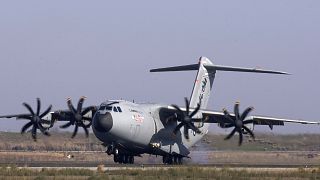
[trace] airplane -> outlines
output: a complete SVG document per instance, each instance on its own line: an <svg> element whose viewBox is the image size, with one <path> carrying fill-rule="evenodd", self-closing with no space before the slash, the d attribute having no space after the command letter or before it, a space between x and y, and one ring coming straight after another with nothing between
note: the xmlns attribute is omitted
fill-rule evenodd
<svg viewBox="0 0 320 180"><path fill-rule="evenodd" d="M41 103L39 97L37 100L37 108L35 112L28 103L22 103L30 113L22 114L0 116L0 118L7 118L26 119L30 121L22 127L21 132L23 134L29 129L34 140L36 141L38 128L45 136L50 136L49 130L58 120L67 122L59 128L75 127L72 135L72 139L77 135L79 128L83 129L88 138L90 127L94 134L102 143L105 148L108 155L113 155L114 163L129 164L134 164L134 158L143 154L148 154L162 156L163 164L182 164L183 158L189 158L190 149L208 133L210 124L217 124L222 128L234 128L226 137L225 141L231 138L238 133L239 140L238 145L242 145L244 136L246 134L253 139L255 138L253 131L255 126L260 125L267 125L272 130L274 126L282 126L286 123L294 123L320 125L320 122L276 118L261 116L248 116L254 108L250 107L246 108L242 114L239 110L240 104L237 102L234 106L234 113L230 113L224 108L222 112L207 110L208 101L214 80L217 72L224 71L243 72L287 75L289 74L284 72L251 68L245 68L215 65L207 57L200 57L199 62L195 64L153 69L149 72L188 71L197 71L196 79L190 99L185 98L185 107L180 107L176 105L171 105L144 103L138 103L122 100L110 100L103 102L99 105L94 105L83 108L85 97L81 97L76 107L74 107L70 98L67 99L68 110L63 110L51 111L52 107L51 105L41 114Z"/></svg>

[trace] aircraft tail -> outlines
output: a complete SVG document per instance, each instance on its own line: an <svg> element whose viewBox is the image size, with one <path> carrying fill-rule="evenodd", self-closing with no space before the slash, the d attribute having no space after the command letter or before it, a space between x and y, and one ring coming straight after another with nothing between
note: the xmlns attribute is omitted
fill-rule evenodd
<svg viewBox="0 0 320 180"><path fill-rule="evenodd" d="M246 68L226 66L214 65L208 58L204 57L200 57L199 62L198 64L194 64L182 66L176 66L172 67L160 68L150 70L150 72L156 72L179 71L187 71L198 70L198 71L195 82L190 100L190 107L194 108L199 104L201 105L201 109L206 109L208 104L209 98L216 72L219 71L223 71L246 72L260 73L277 74L287 74L288 76L288 73L284 72L268 70L258 69L254 68L250 69L251 68Z"/></svg>

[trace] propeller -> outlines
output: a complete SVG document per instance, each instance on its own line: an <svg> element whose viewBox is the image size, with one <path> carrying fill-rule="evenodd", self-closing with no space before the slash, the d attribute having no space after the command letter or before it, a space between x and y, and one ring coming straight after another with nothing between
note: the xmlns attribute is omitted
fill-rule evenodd
<svg viewBox="0 0 320 180"><path fill-rule="evenodd" d="M36 112L32 109L30 105L26 103L23 103L23 106L27 108L30 113L30 115L21 115L16 118L19 119L26 119L31 121L29 122L23 126L21 130L21 134L23 134L31 127L32 127L30 131L33 139L35 142L37 139L37 129L39 129L44 135L49 136L50 136L50 133L48 131L49 128L45 128L42 124L50 124L51 126L51 123L49 123L45 120L41 118L45 117L48 113L49 114L52 108L52 105L49 106L44 112L40 114L41 106L41 102L39 98L37 98L37 110Z"/></svg>
<svg viewBox="0 0 320 180"><path fill-rule="evenodd" d="M173 132L176 135L178 131L180 131L181 128L184 127L184 135L186 139L189 139L189 135L188 130L191 129L195 132L199 134L202 132L195 126L193 120L195 119L192 119L194 115L198 114L197 113L200 109L200 104L197 105L197 106L191 114L190 111L189 102L187 98L185 98L186 110L187 111L183 111L176 105L171 105L178 111L177 116L177 120L178 118L181 122L181 123L177 125Z"/></svg>
<svg viewBox="0 0 320 180"><path fill-rule="evenodd" d="M72 139L73 138L77 135L78 129L80 127L82 127L84 130L87 138L89 136L89 132L88 129L92 124L92 118L86 117L84 115L91 111L95 109L95 107L93 106L88 107L83 110L83 105L84 101L86 98L87 97L83 96L79 99L77 106L77 108L74 107L70 98L67 99L67 104L69 109L71 113L71 118L70 116L69 122L59 127L64 129L70 127L71 125L75 125L74 131L72 135ZM86 124L85 122L87 121L88 123Z"/></svg>
<svg viewBox="0 0 320 180"><path fill-rule="evenodd" d="M228 111L224 108L223 111L224 115L229 122L226 124L224 124L223 128L229 128L234 127L234 128L231 132L225 139L226 140L228 140L233 137L236 132L239 134L239 144L237 145L241 146L243 141L243 133L246 132L254 139L255 139L255 136L253 132L249 128L244 125L248 124L253 123L253 120L245 120L251 111L255 109L253 107L249 107L240 115L239 111L239 107L240 103L238 102L235 103L234 110L235 116L233 119L232 117Z"/></svg>

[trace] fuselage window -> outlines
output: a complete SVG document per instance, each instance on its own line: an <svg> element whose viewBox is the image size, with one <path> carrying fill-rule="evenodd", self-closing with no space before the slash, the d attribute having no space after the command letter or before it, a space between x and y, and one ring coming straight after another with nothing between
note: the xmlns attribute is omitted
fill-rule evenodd
<svg viewBox="0 0 320 180"><path fill-rule="evenodd" d="M117 106L118 112L122 112L122 110L119 106L118 108Z"/></svg>
<svg viewBox="0 0 320 180"><path fill-rule="evenodd" d="M106 110L108 111L112 111L112 106L106 106Z"/></svg>
<svg viewBox="0 0 320 180"><path fill-rule="evenodd" d="M116 112L118 112L118 109L115 107L113 107L113 111Z"/></svg>
<svg viewBox="0 0 320 180"><path fill-rule="evenodd" d="M102 106L98 109L100 110L104 110L105 108L105 106Z"/></svg>

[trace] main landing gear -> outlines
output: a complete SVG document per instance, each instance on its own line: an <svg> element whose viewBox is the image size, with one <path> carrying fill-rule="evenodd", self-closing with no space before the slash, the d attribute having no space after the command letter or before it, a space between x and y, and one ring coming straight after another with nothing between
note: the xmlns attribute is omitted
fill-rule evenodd
<svg viewBox="0 0 320 180"><path fill-rule="evenodd" d="M181 165L182 163L183 158L182 156L174 155L167 155L163 156L163 162L164 164L175 165Z"/></svg>
<svg viewBox="0 0 320 180"><path fill-rule="evenodd" d="M125 154L114 154L114 161L115 163L124 164L134 164L134 156Z"/></svg>
<svg viewBox="0 0 320 180"><path fill-rule="evenodd" d="M114 146L109 146L107 149L106 153L109 155L112 155L112 153L114 157L113 159L115 163L124 164L134 164L134 155L125 153L125 151L119 151L119 149L112 147Z"/></svg>

